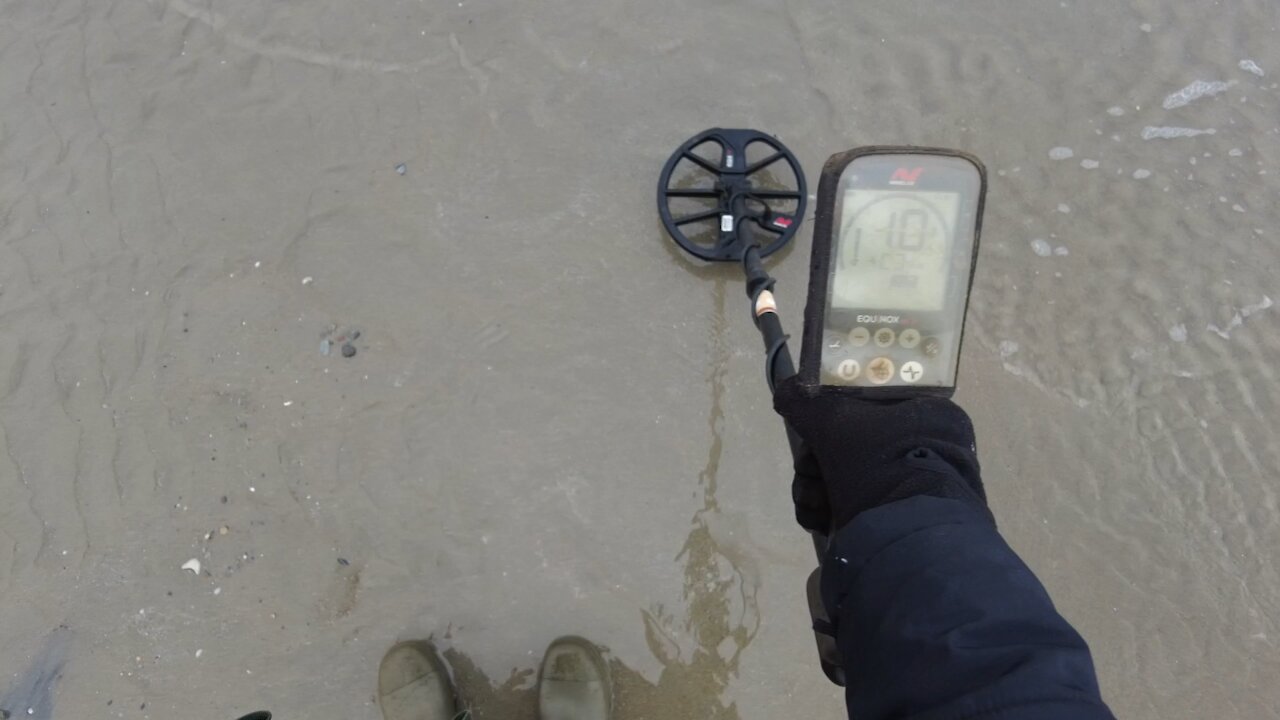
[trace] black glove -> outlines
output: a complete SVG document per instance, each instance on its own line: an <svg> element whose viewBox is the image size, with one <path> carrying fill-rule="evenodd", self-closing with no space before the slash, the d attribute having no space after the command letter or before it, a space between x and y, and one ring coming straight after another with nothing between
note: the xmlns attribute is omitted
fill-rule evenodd
<svg viewBox="0 0 1280 720"><path fill-rule="evenodd" d="M991 519L980 477L972 424L965 412L948 399L927 397L898 401L863 400L801 384L797 375L778 385L774 397L775 409L807 444L810 453L796 458L793 492L798 522L807 529L827 534L839 529L863 511L920 494L966 501Z"/></svg>

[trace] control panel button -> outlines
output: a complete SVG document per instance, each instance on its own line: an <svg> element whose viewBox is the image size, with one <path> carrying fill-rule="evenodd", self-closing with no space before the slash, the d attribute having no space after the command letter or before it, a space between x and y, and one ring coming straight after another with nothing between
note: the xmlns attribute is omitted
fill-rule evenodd
<svg viewBox="0 0 1280 720"><path fill-rule="evenodd" d="M896 338L896 333L890 328L881 328L875 332L874 337L875 342L878 347L885 348L890 347L894 342Z"/></svg>
<svg viewBox="0 0 1280 720"><path fill-rule="evenodd" d="M894 363L887 357L879 357L872 360L867 367L868 378L873 384L880 385L886 384L893 379L895 370Z"/></svg>
<svg viewBox="0 0 1280 720"><path fill-rule="evenodd" d="M913 328L903 330L899 336L899 342L902 347L906 349L913 349L918 346L921 340L921 335L919 331Z"/></svg>
<svg viewBox="0 0 1280 720"><path fill-rule="evenodd" d="M841 350L846 344L847 340L843 334L829 331L824 333L824 354Z"/></svg>
<svg viewBox="0 0 1280 720"><path fill-rule="evenodd" d="M847 382L855 379L861 374L861 368L859 363L853 359L845 359L837 366L835 374L841 379Z"/></svg>
<svg viewBox="0 0 1280 720"><path fill-rule="evenodd" d="M923 345L923 353L929 357L937 357L941 351L941 342L936 338L931 337L925 339Z"/></svg>
<svg viewBox="0 0 1280 720"><path fill-rule="evenodd" d="M924 374L924 369L920 362L914 361L909 361L904 363L901 369L900 374L901 379L905 382L914 384L920 381Z"/></svg>
<svg viewBox="0 0 1280 720"><path fill-rule="evenodd" d="M859 326L852 329L849 333L849 340L853 347L861 347L866 345L870 340L871 334L867 327Z"/></svg>

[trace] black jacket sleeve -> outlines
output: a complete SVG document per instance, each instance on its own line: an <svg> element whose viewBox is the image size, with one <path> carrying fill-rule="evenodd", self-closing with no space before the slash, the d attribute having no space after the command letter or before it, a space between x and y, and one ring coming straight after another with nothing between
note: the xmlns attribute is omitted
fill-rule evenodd
<svg viewBox="0 0 1280 720"><path fill-rule="evenodd" d="M1114 717L1102 701L1088 647L1079 634L1058 614L1043 586L1000 536L989 516L969 502L918 495L860 513L834 536L824 567L822 590L825 605L836 624L838 644L846 666L848 711L852 720L976 720L1094 720Z"/></svg>

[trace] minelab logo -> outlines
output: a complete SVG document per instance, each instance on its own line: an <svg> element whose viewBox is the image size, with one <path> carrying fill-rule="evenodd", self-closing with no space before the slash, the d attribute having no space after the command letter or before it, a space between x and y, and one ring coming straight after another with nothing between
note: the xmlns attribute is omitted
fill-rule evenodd
<svg viewBox="0 0 1280 720"><path fill-rule="evenodd" d="M899 186L914 186L920 177L924 167L911 169L905 168L899 168L895 170L890 180L890 185Z"/></svg>

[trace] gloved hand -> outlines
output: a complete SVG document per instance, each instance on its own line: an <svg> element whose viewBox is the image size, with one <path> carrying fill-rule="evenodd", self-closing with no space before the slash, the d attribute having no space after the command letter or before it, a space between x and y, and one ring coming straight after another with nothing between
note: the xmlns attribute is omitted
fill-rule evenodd
<svg viewBox="0 0 1280 720"><path fill-rule="evenodd" d="M972 424L965 412L948 399L924 397L900 401L868 401L801 384L797 375L778 385L774 397L775 409L807 444L811 454L796 459L793 492L798 522L807 529L831 535L862 511L921 494L966 501L991 519L980 477Z"/></svg>

